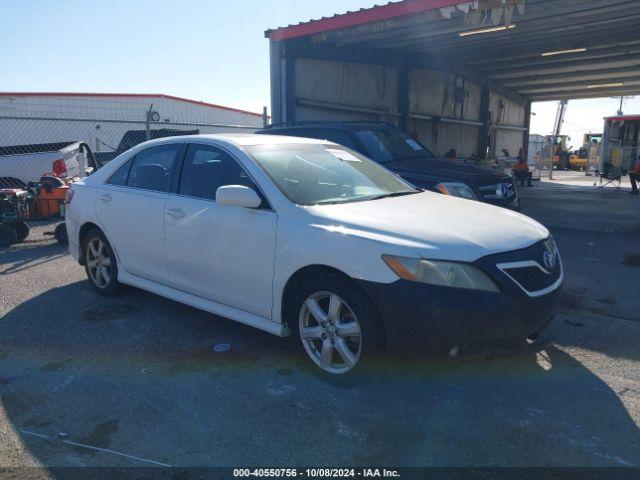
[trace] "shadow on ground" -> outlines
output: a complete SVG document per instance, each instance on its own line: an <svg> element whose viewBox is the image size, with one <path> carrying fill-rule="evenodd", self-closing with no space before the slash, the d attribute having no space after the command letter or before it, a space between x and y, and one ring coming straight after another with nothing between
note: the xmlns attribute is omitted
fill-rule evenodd
<svg viewBox="0 0 640 480"><path fill-rule="evenodd" d="M453 361L447 359L378 361L370 378L351 388L342 388L326 383L312 374L286 341L135 289L116 299L99 298L84 281L52 289L17 306L0 319L0 415L34 459L46 465L143 466L157 462L176 466L302 465L571 466L639 464L640 432L614 391L581 364L553 345L493 347ZM72 442L111 450L102 452L51 440L62 432ZM230 343L230 351L215 353L213 345Z"/></svg>
<svg viewBox="0 0 640 480"><path fill-rule="evenodd" d="M50 241L45 242L39 241L34 242L25 242L7 247L0 247L0 275L5 275L13 273L17 273L30 268L38 267L44 264L68 255L67 247L56 242Z"/></svg>

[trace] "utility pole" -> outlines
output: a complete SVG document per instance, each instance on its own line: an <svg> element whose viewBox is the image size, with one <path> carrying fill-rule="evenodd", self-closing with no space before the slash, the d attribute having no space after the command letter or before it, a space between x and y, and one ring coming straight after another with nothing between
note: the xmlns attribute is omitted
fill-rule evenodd
<svg viewBox="0 0 640 480"><path fill-rule="evenodd" d="M617 115L619 116L623 116L623 101L626 99L633 99L636 97L632 96L621 96L620 99L619 110L618 108ZM618 99L618 97L612 97L610 98Z"/></svg>
<svg viewBox="0 0 640 480"><path fill-rule="evenodd" d="M151 117L153 112L153 104L151 104L148 111L146 113L146 140L149 141L150 139L150 123L152 119Z"/></svg>
<svg viewBox="0 0 640 480"><path fill-rule="evenodd" d="M550 156L549 179L552 180L553 178L553 158L558 152L558 157L560 152L559 145L556 153L557 140L560 136L566 112L568 105L568 100L564 99L559 102L555 120L554 124L554 128L552 138L552 144L550 150Z"/></svg>
<svg viewBox="0 0 640 480"><path fill-rule="evenodd" d="M620 105L617 114L618 116L622 116L623 114L622 107L623 109L623 104L624 96L621 96L620 99Z"/></svg>

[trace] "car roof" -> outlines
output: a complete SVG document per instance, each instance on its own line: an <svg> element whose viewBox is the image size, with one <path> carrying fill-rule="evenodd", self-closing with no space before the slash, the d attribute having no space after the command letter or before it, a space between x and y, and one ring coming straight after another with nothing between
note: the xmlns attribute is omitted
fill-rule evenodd
<svg viewBox="0 0 640 480"><path fill-rule="evenodd" d="M274 135L262 134L220 134L218 135L210 135L213 137L229 141L239 146L243 146L267 144L294 144L298 143L311 144L315 144L332 143L324 140L305 138L293 136Z"/></svg>
<svg viewBox="0 0 640 480"><path fill-rule="evenodd" d="M384 121L370 121L362 120L360 121L305 121L276 124L266 127L262 130L260 132L265 134L270 130L276 131L297 130L309 128L320 128L339 129L355 131L378 129L397 129L396 126Z"/></svg>
<svg viewBox="0 0 640 480"><path fill-rule="evenodd" d="M210 134L188 135L165 137L148 141L138 145L151 146L158 144L186 141L209 140L221 141L233 144L240 147L246 146L261 145L288 144L322 144L333 143L326 140L313 139L293 136L259 134L237 133L227 133L223 134Z"/></svg>

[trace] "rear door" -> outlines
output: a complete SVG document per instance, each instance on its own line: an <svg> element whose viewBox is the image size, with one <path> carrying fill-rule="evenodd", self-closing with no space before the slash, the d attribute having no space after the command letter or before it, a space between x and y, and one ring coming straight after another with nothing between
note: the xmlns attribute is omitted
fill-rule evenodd
<svg viewBox="0 0 640 480"><path fill-rule="evenodd" d="M140 151L113 174L97 197L97 214L106 234L120 261L119 267L132 274L160 283L166 284L168 280L164 244L164 212L166 200L171 190L178 158L183 147L182 143L156 145Z"/></svg>
<svg viewBox="0 0 640 480"><path fill-rule="evenodd" d="M220 147L208 144L192 143L187 148L176 193L168 198L165 211L166 253L170 284L174 288L267 318L271 317L273 269L275 249L276 216L264 199L261 208L251 209L216 204L215 197L217 188L224 185L245 185L259 192L258 188L237 160L228 152Z"/></svg>

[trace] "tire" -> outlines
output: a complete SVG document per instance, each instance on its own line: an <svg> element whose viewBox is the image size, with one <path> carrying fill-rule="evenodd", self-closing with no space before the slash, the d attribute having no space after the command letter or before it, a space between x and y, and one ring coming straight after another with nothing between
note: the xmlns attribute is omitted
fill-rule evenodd
<svg viewBox="0 0 640 480"><path fill-rule="evenodd" d="M17 238L16 232L13 228L6 224L2 224L0 227L0 247L8 247L12 244L16 242Z"/></svg>
<svg viewBox="0 0 640 480"><path fill-rule="evenodd" d="M371 364L381 351L383 343L382 329L375 309L364 293L352 281L337 275L327 275L303 281L293 298L289 324L296 342L312 364L315 373L334 383L348 385L361 381L370 370Z"/></svg>
<svg viewBox="0 0 640 480"><path fill-rule="evenodd" d="M533 343L537 342L539 338L543 333L550 325L555 317L555 316L550 319L541 327L527 336L526 339L527 340L531 341Z"/></svg>
<svg viewBox="0 0 640 480"><path fill-rule="evenodd" d="M16 231L17 242L21 242L25 240L28 236L30 231L30 229L26 222L22 221L19 221L14 224L15 233Z"/></svg>
<svg viewBox="0 0 640 480"><path fill-rule="evenodd" d="M60 223L62 224L57 225L54 231L54 236L59 243L63 245L67 245L68 243L68 237L65 223Z"/></svg>
<svg viewBox="0 0 640 480"><path fill-rule="evenodd" d="M95 290L102 295L107 296L114 296L120 293L122 289L122 285L117 281L117 264L115 255L108 241L102 232L98 229L92 229L86 236L83 242L83 250L85 270L90 283Z"/></svg>

